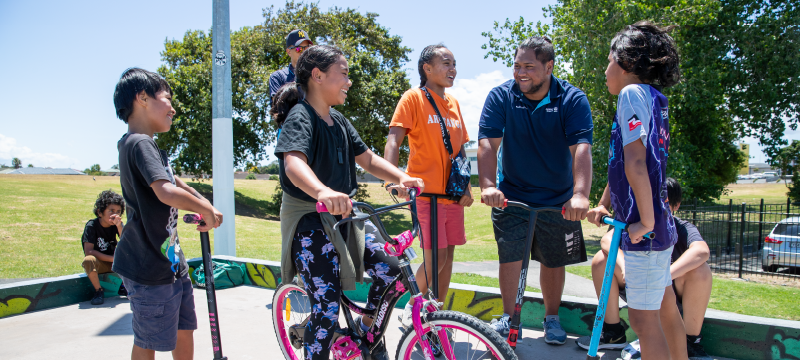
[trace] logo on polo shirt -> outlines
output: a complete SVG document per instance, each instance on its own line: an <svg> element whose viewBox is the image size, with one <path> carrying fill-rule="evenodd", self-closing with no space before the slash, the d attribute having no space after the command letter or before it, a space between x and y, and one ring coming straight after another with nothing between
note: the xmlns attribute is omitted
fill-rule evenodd
<svg viewBox="0 0 800 360"><path fill-rule="evenodd" d="M514 106L518 109L527 109L525 106L519 105Z"/></svg>
<svg viewBox="0 0 800 360"><path fill-rule="evenodd" d="M557 107L550 108L546 108L546 112L558 112L558 107L556 106Z"/></svg>
<svg viewBox="0 0 800 360"><path fill-rule="evenodd" d="M641 125L642 125L642 123L635 114L629 119L628 120L629 130L632 131Z"/></svg>

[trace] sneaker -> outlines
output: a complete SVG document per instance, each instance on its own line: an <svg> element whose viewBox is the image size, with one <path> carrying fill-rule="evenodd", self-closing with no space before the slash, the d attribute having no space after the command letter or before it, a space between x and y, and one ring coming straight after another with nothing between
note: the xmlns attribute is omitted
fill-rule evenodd
<svg viewBox="0 0 800 360"><path fill-rule="evenodd" d="M689 360L709 360L714 359L705 352L703 347L700 343L701 339L699 336L693 343L687 339L687 349Z"/></svg>
<svg viewBox="0 0 800 360"><path fill-rule="evenodd" d="M124 283L122 284L120 284L120 289L119 287L118 294L120 296L127 296L128 294L126 288L124 287Z"/></svg>
<svg viewBox="0 0 800 360"><path fill-rule="evenodd" d="M638 338L633 342L625 346L625 347L621 352L621 359L617 360L632 360L641 359L641 350Z"/></svg>
<svg viewBox="0 0 800 360"><path fill-rule="evenodd" d="M92 299L91 300L91 304L94 305L100 305L104 303L104 292L102 288L98 290L97 289Z"/></svg>
<svg viewBox="0 0 800 360"><path fill-rule="evenodd" d="M504 314L498 319L493 319L490 323L490 327L503 336L508 336L510 329L510 315Z"/></svg>
<svg viewBox="0 0 800 360"><path fill-rule="evenodd" d="M543 327L545 331L545 339L544 339L547 344L557 345L561 345L565 344L567 337L566 333L561 326L558 320L553 319L553 320L543 322Z"/></svg>
<svg viewBox="0 0 800 360"><path fill-rule="evenodd" d="M617 350L621 350L626 347L626 336L624 332L620 335L614 334L607 332L601 332L600 341L599 340L598 350L605 349ZM580 347L587 350L589 349L591 341L591 336L584 336L576 339L576 344Z"/></svg>
<svg viewBox="0 0 800 360"><path fill-rule="evenodd" d="M399 318L403 327L404 328L409 328L413 326L413 321L412 317L413 313L413 306L409 305L406 305L404 309L403 313Z"/></svg>

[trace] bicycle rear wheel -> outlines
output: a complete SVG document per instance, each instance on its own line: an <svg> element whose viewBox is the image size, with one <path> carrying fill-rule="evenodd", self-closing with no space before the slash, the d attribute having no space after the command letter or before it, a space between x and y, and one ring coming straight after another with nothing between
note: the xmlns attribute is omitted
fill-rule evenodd
<svg viewBox="0 0 800 360"><path fill-rule="evenodd" d="M293 284L281 285L276 289L273 297L272 308L272 314L275 333L282 352L286 360L304 360L303 339L304 325L311 313L311 305L305 290L301 287Z"/></svg>
<svg viewBox="0 0 800 360"><path fill-rule="evenodd" d="M435 335L436 331L431 331L431 326L440 327L447 331L450 345L453 351L453 359L485 359L516 360L517 356L511 348L502 337L485 323L475 317L455 311L438 311L427 314L427 322L423 322L423 333L429 336ZM425 360L420 344L420 340L413 327L409 327L401 338L396 355L396 360ZM446 359L442 355L440 359Z"/></svg>

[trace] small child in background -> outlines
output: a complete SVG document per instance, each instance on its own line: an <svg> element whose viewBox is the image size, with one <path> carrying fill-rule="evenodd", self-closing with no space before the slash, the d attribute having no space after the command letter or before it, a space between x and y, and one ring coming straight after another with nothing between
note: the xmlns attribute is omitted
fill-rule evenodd
<svg viewBox="0 0 800 360"><path fill-rule="evenodd" d="M609 64L605 72L609 93L618 95L616 116L612 125L608 167L608 182L598 206L588 212L588 220L600 227L603 216L610 215L608 207L613 207L615 219L629 224L628 231L622 234L620 245L624 253L627 297L630 324L639 338L644 359L687 359L686 332L678 309L671 281L670 264L672 250L677 240L676 228L669 206L666 183L667 157L670 142L667 98L661 93L661 89L677 84L680 80L679 57L673 40L667 33L674 27L660 27L645 20L626 27L613 38L608 58ZM655 239L643 239L643 235L651 231L655 233Z"/></svg>
<svg viewBox="0 0 800 360"><path fill-rule="evenodd" d="M122 232L123 228L122 217L125 207L124 198L111 190L106 190L99 194L94 206L95 219L91 219L86 223L82 239L82 244L85 257L82 264L89 279L95 290L95 294L91 301L91 305L99 305L104 303L104 294L100 284L98 275L112 272L112 265L118 237ZM118 294L122 296L128 295L123 284L119 289Z"/></svg>

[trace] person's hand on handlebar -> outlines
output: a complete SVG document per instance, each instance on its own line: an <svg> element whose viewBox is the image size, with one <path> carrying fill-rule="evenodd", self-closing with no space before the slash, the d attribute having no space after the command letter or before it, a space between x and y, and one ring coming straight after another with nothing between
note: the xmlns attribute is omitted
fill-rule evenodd
<svg viewBox="0 0 800 360"><path fill-rule="evenodd" d="M642 241L644 235L652 231L654 229L651 227L647 227L640 222L637 222L629 225L627 231L632 243L636 244Z"/></svg>
<svg viewBox="0 0 800 360"><path fill-rule="evenodd" d="M599 227L604 226L603 220L602 220L604 216L611 216L610 212L602 205L600 205L588 211L586 217L589 222Z"/></svg>
<svg viewBox="0 0 800 360"><path fill-rule="evenodd" d="M481 190L481 198L483 202L487 205L491 207L497 207L504 208L506 199L504 195L500 190L495 187L487 187Z"/></svg>
<svg viewBox="0 0 800 360"><path fill-rule="evenodd" d="M580 194L575 193L572 198L563 205L563 219L570 221L580 221L586 218L589 207L590 206L588 198Z"/></svg>
<svg viewBox="0 0 800 360"><path fill-rule="evenodd" d="M340 192L337 192L329 188L326 188L319 192L317 201L323 203L327 208L328 212L332 215L341 215L345 217L348 217L352 210L352 204L348 195Z"/></svg>
<svg viewBox="0 0 800 360"><path fill-rule="evenodd" d="M407 195L407 189L415 187L419 188L419 192L417 196L424 191L424 182L422 179L408 176L409 175L404 175L400 180L400 184Z"/></svg>

